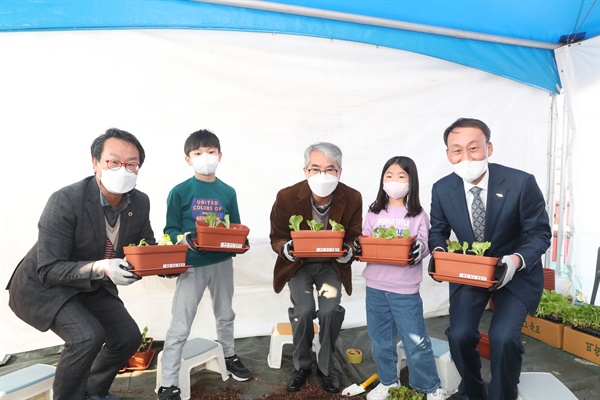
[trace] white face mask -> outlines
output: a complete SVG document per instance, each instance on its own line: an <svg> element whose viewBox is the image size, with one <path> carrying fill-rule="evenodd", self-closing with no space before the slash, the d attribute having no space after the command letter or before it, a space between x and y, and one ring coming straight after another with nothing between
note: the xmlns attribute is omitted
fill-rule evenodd
<svg viewBox="0 0 600 400"><path fill-rule="evenodd" d="M320 197L326 197L334 191L337 186L339 181L338 177L330 174L324 173L320 173L318 174L307 178L308 183L311 190L314 194Z"/></svg>
<svg viewBox="0 0 600 400"><path fill-rule="evenodd" d="M137 174L128 172L125 167L122 167L117 170L110 170L112 169L103 170L100 180L102 185L112 194L123 194L128 192L135 188L137 179Z"/></svg>
<svg viewBox="0 0 600 400"><path fill-rule="evenodd" d="M467 160L453 165L454 172L464 180L468 182L472 182L476 180L480 177L487 171L488 167L488 162L487 157L486 159L477 161L473 161Z"/></svg>
<svg viewBox="0 0 600 400"><path fill-rule="evenodd" d="M390 197L397 200L398 199L403 198L408 194L409 188L409 182L403 182L392 181L388 182L383 182L383 189L387 194Z"/></svg>
<svg viewBox="0 0 600 400"><path fill-rule="evenodd" d="M218 155L213 155L208 153L204 153L199 156L192 158L192 165L195 171L196 172L202 175L210 175L215 173L219 163L219 159Z"/></svg>

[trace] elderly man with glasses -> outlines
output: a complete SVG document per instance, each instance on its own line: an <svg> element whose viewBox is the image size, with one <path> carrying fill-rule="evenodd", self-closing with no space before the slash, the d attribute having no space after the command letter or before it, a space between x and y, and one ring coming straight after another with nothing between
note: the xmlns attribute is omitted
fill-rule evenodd
<svg viewBox="0 0 600 400"><path fill-rule="evenodd" d="M313 319L318 318L320 326L320 348L317 358L317 372L324 390L334 393L339 391L339 378L335 375L333 354L346 310L340 305L342 284L349 296L352 292L351 267L353 256L352 244L362 231L362 198L360 193L339 181L342 169L342 152L335 144L323 142L310 145L304 152L304 172L307 179L279 191L272 209L270 219L271 223L270 238L272 248L278 255L274 269L274 289L277 294L288 284L292 305L289 309L289 317L292 328L294 349L293 354L294 368L286 385L289 392L299 391L312 371L311 347L314 335ZM326 253L301 258L299 254L294 255L290 229L290 219L291 215L301 215L304 221L313 220L324 225L322 229L331 229L330 219L345 227L343 250L333 256ZM315 304L314 288L317 293L318 309ZM303 225L301 229L308 229L308 225Z"/></svg>
<svg viewBox="0 0 600 400"><path fill-rule="evenodd" d="M119 370L135 352L141 343L140 330L119 297L116 285L128 285L140 279L124 259L123 247L144 239L149 244L156 244L149 218L150 203L147 195L135 189L138 171L145 159L144 150L135 136L127 132L114 128L108 130L93 141L91 148L92 163L95 174L59 190L50 196L38 224L38 240L16 268L8 285L10 296L9 305L18 317L40 331L51 330L65 342L56 371L53 387L54 400L117 400L108 391Z"/></svg>

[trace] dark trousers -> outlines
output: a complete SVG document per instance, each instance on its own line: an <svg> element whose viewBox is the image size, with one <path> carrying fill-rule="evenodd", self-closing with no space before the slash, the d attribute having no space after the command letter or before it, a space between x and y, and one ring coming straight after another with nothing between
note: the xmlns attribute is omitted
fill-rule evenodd
<svg viewBox="0 0 600 400"><path fill-rule="evenodd" d="M136 323L129 314L120 300L101 288L94 292L78 294L65 303L54 320L51 330L64 340L64 348L57 366L53 388L55 400L83 400L87 394L106 395L119 370L135 352L141 343L141 333Z"/></svg>
<svg viewBox="0 0 600 400"><path fill-rule="evenodd" d="M319 332L320 348L318 356L318 368L323 374L328 375L332 372L334 364L333 355L336 341L340 333L346 310L340 306L341 298L341 284L339 276L334 267L328 262L322 263L305 263L288 282L292 306L288 312L292 328L294 348L293 355L294 368L298 370L303 369L311 369L312 361L311 349L314 336L313 319L318 316L320 328ZM319 309L317 313L314 295L314 288L316 288Z"/></svg>
<svg viewBox="0 0 600 400"><path fill-rule="evenodd" d="M525 304L511 292L504 288L493 293L494 309L489 334L491 354L490 361L492 378L487 391L481 377L481 361L477 346L480 338L479 329L479 323L490 296L490 292L484 288L463 285L450 297L450 325L446 331L452 357L462 378L459 388L459 398L465 400L515 400L518 394L517 390L521 369L524 350L521 340L521 330L527 314L527 310Z"/></svg>

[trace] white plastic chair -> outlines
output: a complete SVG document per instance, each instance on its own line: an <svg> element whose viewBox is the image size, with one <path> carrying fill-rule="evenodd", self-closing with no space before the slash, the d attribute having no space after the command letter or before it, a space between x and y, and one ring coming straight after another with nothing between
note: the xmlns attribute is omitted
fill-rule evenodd
<svg viewBox="0 0 600 400"><path fill-rule="evenodd" d="M203 364L202 368L220 373L223 381L226 381L229 377L226 366L222 347L220 343L211 340L200 338L195 338L187 341L183 348L181 368L179 374L179 386L182 400L188 400L191 396L191 389L190 374L192 369ZM157 357L156 392L161 385L162 373L162 350Z"/></svg>
<svg viewBox="0 0 600 400"><path fill-rule="evenodd" d="M287 322L276 323L272 330L270 342L270 347L267 359L269 367L274 368L280 368L282 356L283 346L287 344L293 344L292 330L291 323ZM318 357L320 347L319 334L319 326L313 322L314 331L314 335L312 349Z"/></svg>

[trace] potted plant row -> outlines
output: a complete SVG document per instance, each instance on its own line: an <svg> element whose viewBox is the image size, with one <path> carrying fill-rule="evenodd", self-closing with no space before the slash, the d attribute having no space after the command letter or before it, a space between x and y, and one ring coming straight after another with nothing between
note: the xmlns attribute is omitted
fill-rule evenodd
<svg viewBox="0 0 600 400"><path fill-rule="evenodd" d="M565 315L572 306L570 299L557 292L544 289L537 309L534 316L527 315L521 331L525 335L532 337L552 346L558 348L562 348L563 344L563 335L565 324L564 325L562 315Z"/></svg>
<svg viewBox="0 0 600 400"><path fill-rule="evenodd" d="M289 220L291 230L290 234L293 241L293 255L298 258L313 257L339 257L344 254L343 243L345 232L343 225L329 218L330 230L322 230L324 224L315 220L307 220L306 223L309 229L302 230L300 226L304 218L300 215L292 215Z"/></svg>
<svg viewBox="0 0 600 400"><path fill-rule="evenodd" d="M249 228L241 224L231 223L229 214L225 214L223 220L219 219L215 213L209 213L204 218L198 217L196 221L196 230L197 236L196 241L196 245L204 250L220 252L242 253L248 250L247 239L249 232Z"/></svg>
<svg viewBox="0 0 600 400"><path fill-rule="evenodd" d="M406 265L410 260L409 254L415 239L411 234L410 230L406 229L402 230L401 235L398 235L397 227L391 226L387 228L377 227L371 236L360 236L358 240L361 247L361 254L355 258L365 262L374 262L388 264Z"/></svg>
<svg viewBox="0 0 600 400"><path fill-rule="evenodd" d="M568 325L564 327L563 341L563 350L600 365L600 306L585 304L581 305L574 305L562 316L564 322Z"/></svg>
<svg viewBox="0 0 600 400"><path fill-rule="evenodd" d="M186 257L188 246L185 244L173 244L168 234L164 234L157 245L149 245L143 237L138 244L133 243L123 248L126 259L133 267L133 272L139 276L157 275L166 274L179 274L187 271L186 261Z"/></svg>
<svg viewBox="0 0 600 400"><path fill-rule="evenodd" d="M470 249L466 240L462 245L457 241L453 241L447 240L448 252L434 251L432 255L435 260L435 272L429 273L437 280L488 288L493 286L497 282L495 279L496 266L500 259L496 257L490 257L484 256L485 251L491 247L491 242L473 242ZM474 254L466 254L469 252Z"/></svg>
<svg viewBox="0 0 600 400"><path fill-rule="evenodd" d="M523 327L522 333L540 340L557 347L561 347L565 351L600 365L600 306L585 304L577 305L573 304L572 299L557 292L544 289L540 303L534 317L529 316ZM551 335L557 337L553 343L548 343L547 338Z"/></svg>

